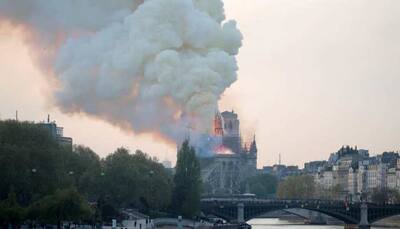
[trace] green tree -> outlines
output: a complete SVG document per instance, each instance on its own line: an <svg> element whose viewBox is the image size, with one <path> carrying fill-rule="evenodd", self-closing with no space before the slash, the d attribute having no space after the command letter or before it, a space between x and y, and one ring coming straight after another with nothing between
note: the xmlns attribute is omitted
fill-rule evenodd
<svg viewBox="0 0 400 229"><path fill-rule="evenodd" d="M139 150L132 154L126 149L120 148L103 160L89 148L82 146L74 146L73 149L61 146L44 125L27 122L7 121L0 121L0 167L2 171L0 175L0 202L7 199L13 191L15 202L19 204L24 208L29 206L29 218L38 219L45 213L50 215L45 220L56 217L50 214L47 206L56 206L57 201L64 197L63 193L68 191L56 191L57 189L66 190L74 190L74 194L80 194L78 200L103 201L100 208L96 211L97 217L113 217L118 214L118 209L122 207L136 208L144 212L165 211L170 204L173 184L172 174L163 167L155 158L151 158L146 154ZM70 219L80 220L77 215L65 215ZM9 213L3 211L3 216ZM71 199L68 203L73 203Z"/></svg>
<svg viewBox="0 0 400 229"><path fill-rule="evenodd" d="M54 194L46 196L40 200L34 203L30 206L29 213L29 218L31 219L38 220L45 223L55 223L60 226L62 221L75 221L90 220L92 216L93 212L89 205L87 201L83 196L78 193L76 189L66 189L62 190L57 190Z"/></svg>
<svg viewBox="0 0 400 229"><path fill-rule="evenodd" d="M117 219L120 215L120 213L113 203L107 200L102 196L98 199L97 204L95 211L95 219L96 223L109 222L111 222L112 219Z"/></svg>
<svg viewBox="0 0 400 229"><path fill-rule="evenodd" d="M313 177L308 175L301 175L299 176L292 176L286 177L283 181L279 182L278 187L277 194L278 198L285 199L304 199L313 198L315 193L315 183Z"/></svg>
<svg viewBox="0 0 400 229"><path fill-rule="evenodd" d="M245 185L249 192L254 194L258 197L263 198L268 198L275 195L277 190L278 181L276 177L272 175L268 174L262 174L249 178Z"/></svg>
<svg viewBox="0 0 400 229"><path fill-rule="evenodd" d="M139 150L137 150L132 156L132 160L138 167L139 174L141 174L140 178L143 185L139 192L139 196L143 198L148 205L149 209L158 211L159 210L165 210L169 205L171 201L172 188L173 186L172 179L172 175L165 169L163 165L158 162L156 158L151 158L146 154Z"/></svg>
<svg viewBox="0 0 400 229"><path fill-rule="evenodd" d="M335 200L339 200L341 196L342 188L339 184L334 185L334 186L327 188L316 185L315 192L315 197L319 199Z"/></svg>
<svg viewBox="0 0 400 229"><path fill-rule="evenodd" d="M164 210L169 206L172 189L172 178L169 172L159 163L138 149L133 155L127 149L121 148L107 157L104 161L104 177L102 177L103 191L102 195L110 200L117 207L134 207L146 212L153 210Z"/></svg>
<svg viewBox="0 0 400 229"><path fill-rule="evenodd" d="M397 204L400 203L400 194L397 190L388 188L375 188L372 193L371 196L371 201L375 203L382 204L389 203L393 204Z"/></svg>
<svg viewBox="0 0 400 229"><path fill-rule="evenodd" d="M194 147L189 146L189 141L187 140L183 142L183 144L178 152L176 168L176 172L174 178L174 188L172 202L172 207L175 213L182 215L187 218L191 218L196 215L199 211L200 205L201 181L200 170L200 165L195 153Z"/></svg>
<svg viewBox="0 0 400 229"><path fill-rule="evenodd" d="M128 206L123 206L124 202L127 205L134 203L135 199L137 196L139 185L137 181L139 174L136 167L131 161L131 157L128 150L123 148L119 148L114 153L107 156L104 162L104 171L105 175L104 180L104 194L110 198L117 206L126 207Z"/></svg>
<svg viewBox="0 0 400 229"><path fill-rule="evenodd" d="M9 193L8 198L0 202L0 227L3 228L7 228L7 224L14 225L19 225L22 221L24 217L25 211L25 209L20 206L17 202L16 197L16 195L13 191Z"/></svg>
<svg viewBox="0 0 400 229"><path fill-rule="evenodd" d="M68 172L69 178L77 188L79 192L85 195L90 199L94 200L98 198L101 191L101 179L103 174L102 169L100 158L96 153L89 148L84 146L79 145L73 147L73 152L67 166L69 171Z"/></svg>
<svg viewBox="0 0 400 229"><path fill-rule="evenodd" d="M16 194L16 198L19 203L25 206L49 193L54 192L56 188L65 187L66 175L64 164L64 157L68 154L68 150L60 146L50 134L48 130L37 124L27 122L7 121L0 121L0 166L3 170L0 174L0 200L6 198L12 186Z"/></svg>

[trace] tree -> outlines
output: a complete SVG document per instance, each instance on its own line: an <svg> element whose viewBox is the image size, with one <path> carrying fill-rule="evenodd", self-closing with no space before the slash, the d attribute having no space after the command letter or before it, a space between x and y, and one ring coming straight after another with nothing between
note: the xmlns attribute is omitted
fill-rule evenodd
<svg viewBox="0 0 400 229"><path fill-rule="evenodd" d="M316 184L315 191L315 197L319 199L338 200L340 199L342 190L343 190L341 186L338 184L328 188L317 185Z"/></svg>
<svg viewBox="0 0 400 229"><path fill-rule="evenodd" d="M12 186L16 194L16 199L21 205L25 206L49 193L54 192L57 188L66 186L65 181L66 174L64 160L65 156L68 155L68 150L58 144L55 138L51 136L48 130L36 124L27 122L7 121L0 121L0 166L3 170L0 174L0 199L6 199Z"/></svg>
<svg viewBox="0 0 400 229"><path fill-rule="evenodd" d="M140 181L143 185L139 191L139 195L142 203L146 203L148 206L148 210L156 210L154 211L165 210L169 205L171 200L172 186L173 186L172 179L172 175L165 169L163 165L158 162L156 158L151 158L145 153L139 150L137 150L132 156L132 160L134 164L138 167ZM146 212L150 214L150 212Z"/></svg>
<svg viewBox="0 0 400 229"><path fill-rule="evenodd" d="M103 196L102 196L98 199L95 213L95 219L96 223L99 222L111 222L112 219L117 219L120 215L120 213L116 207L109 201L105 200Z"/></svg>
<svg viewBox="0 0 400 229"><path fill-rule="evenodd" d="M301 175L299 176L290 176L285 179L279 183L277 193L278 198L285 199L304 199L313 198L315 191L315 185L313 177L308 175Z"/></svg>
<svg viewBox="0 0 400 229"><path fill-rule="evenodd" d="M69 176L72 180L73 183L77 188L79 192L86 195L89 199L94 200L98 198L101 191L100 182L102 175L102 169L101 165L100 158L96 153L89 148L81 145L77 145L79 146L74 146L70 161L69 160L68 166L69 170L73 173L68 172Z"/></svg>
<svg viewBox="0 0 400 229"><path fill-rule="evenodd" d="M75 196L76 200L87 203L87 200L96 201L103 200L101 207L96 212L99 217L113 217L118 214L118 208L135 208L147 213L166 210L170 206L173 185L172 174L168 171L154 158L139 150L132 154L126 149L120 148L103 160L89 148L82 146L74 146L73 149L61 146L47 128L42 125L28 122L8 121L0 121L0 166L1 170L0 177L0 202L9 198L11 192L15 197L15 203L20 204L23 209L29 207L29 219L39 219L46 213L44 220L48 221L55 220L59 215L51 215L50 207L61 209L61 205L56 205L64 198L70 204L76 203L71 199L66 199L65 192ZM63 215L59 217L77 220L82 219L77 215ZM12 211L7 210L0 213L5 215ZM2 206L6 203L11 203L7 200ZM0 211L8 208L4 207Z"/></svg>
<svg viewBox="0 0 400 229"><path fill-rule="evenodd" d="M400 203L400 194L397 190L388 188L375 188L372 193L371 196L371 201L375 203L382 204L386 204L390 203L391 204L395 204Z"/></svg>
<svg viewBox="0 0 400 229"><path fill-rule="evenodd" d="M189 141L187 140L183 142L183 144L178 152L176 168L176 172L174 178L174 188L172 202L172 208L176 214L179 214L185 217L190 218L194 216L199 212L200 204L201 182L200 169L200 165L195 153L194 147L189 146Z"/></svg>
<svg viewBox="0 0 400 229"><path fill-rule="evenodd" d="M172 177L168 171L159 163L138 149L133 155L127 149L121 148L107 157L103 162L104 166L104 174L102 184L102 195L117 207L133 207L145 212L153 211L164 210L169 206L172 190Z"/></svg>
<svg viewBox="0 0 400 229"><path fill-rule="evenodd" d="M13 225L17 225L22 222L25 213L25 209L24 209L17 203L15 191L14 193L13 191L9 193L8 198L0 202L0 227L5 228L7 228L7 223Z"/></svg>
<svg viewBox="0 0 400 229"><path fill-rule="evenodd" d="M83 196L78 193L76 189L66 189L62 190L57 190L54 194L46 196L40 200L36 202L30 206L29 213L29 218L40 221L46 223L57 223L60 227L61 221L73 221L90 220L93 212L89 205L87 201Z"/></svg>
<svg viewBox="0 0 400 229"><path fill-rule="evenodd" d="M261 174L256 176L249 178L247 182L246 181L246 186L248 186L250 193L256 194L258 196L256 197L264 198L268 198L276 194L278 182L276 177L272 175L268 174Z"/></svg>

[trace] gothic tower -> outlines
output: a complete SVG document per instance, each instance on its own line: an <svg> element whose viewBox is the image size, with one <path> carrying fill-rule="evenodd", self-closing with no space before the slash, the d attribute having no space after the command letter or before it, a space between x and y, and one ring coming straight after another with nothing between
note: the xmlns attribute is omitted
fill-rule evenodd
<svg viewBox="0 0 400 229"><path fill-rule="evenodd" d="M214 122L214 135L217 136L223 136L223 123L221 115L218 111L215 115Z"/></svg>
<svg viewBox="0 0 400 229"><path fill-rule="evenodd" d="M252 154L257 155L257 146L255 136L254 136L253 140L250 146L249 153Z"/></svg>
<svg viewBox="0 0 400 229"><path fill-rule="evenodd" d="M238 115L232 111L233 112L226 111L221 113L221 114L223 121L223 136L222 141L224 146L232 150L232 152L237 153L235 154L241 153L242 148L241 144L239 126L239 122Z"/></svg>

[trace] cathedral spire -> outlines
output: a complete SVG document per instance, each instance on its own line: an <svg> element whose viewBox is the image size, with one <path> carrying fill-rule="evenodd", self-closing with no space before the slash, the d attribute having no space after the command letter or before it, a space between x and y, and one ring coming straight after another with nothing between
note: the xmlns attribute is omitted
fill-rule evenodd
<svg viewBox="0 0 400 229"><path fill-rule="evenodd" d="M254 135L253 140L250 146L250 153L255 154L257 154L258 149L257 151L256 137L254 133Z"/></svg>

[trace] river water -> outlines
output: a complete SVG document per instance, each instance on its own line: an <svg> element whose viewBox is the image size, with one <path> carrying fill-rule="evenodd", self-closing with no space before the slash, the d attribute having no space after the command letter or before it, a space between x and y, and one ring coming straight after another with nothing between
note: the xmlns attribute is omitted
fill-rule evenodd
<svg viewBox="0 0 400 229"><path fill-rule="evenodd" d="M295 229L343 229L344 227L345 226L325 225L305 225L300 221L289 221L281 219L275 218L264 218L260 219L253 219L247 222L249 224L252 226L252 229L284 229L288 228ZM371 227L371 229L377 229L400 228L400 224L399 227Z"/></svg>

